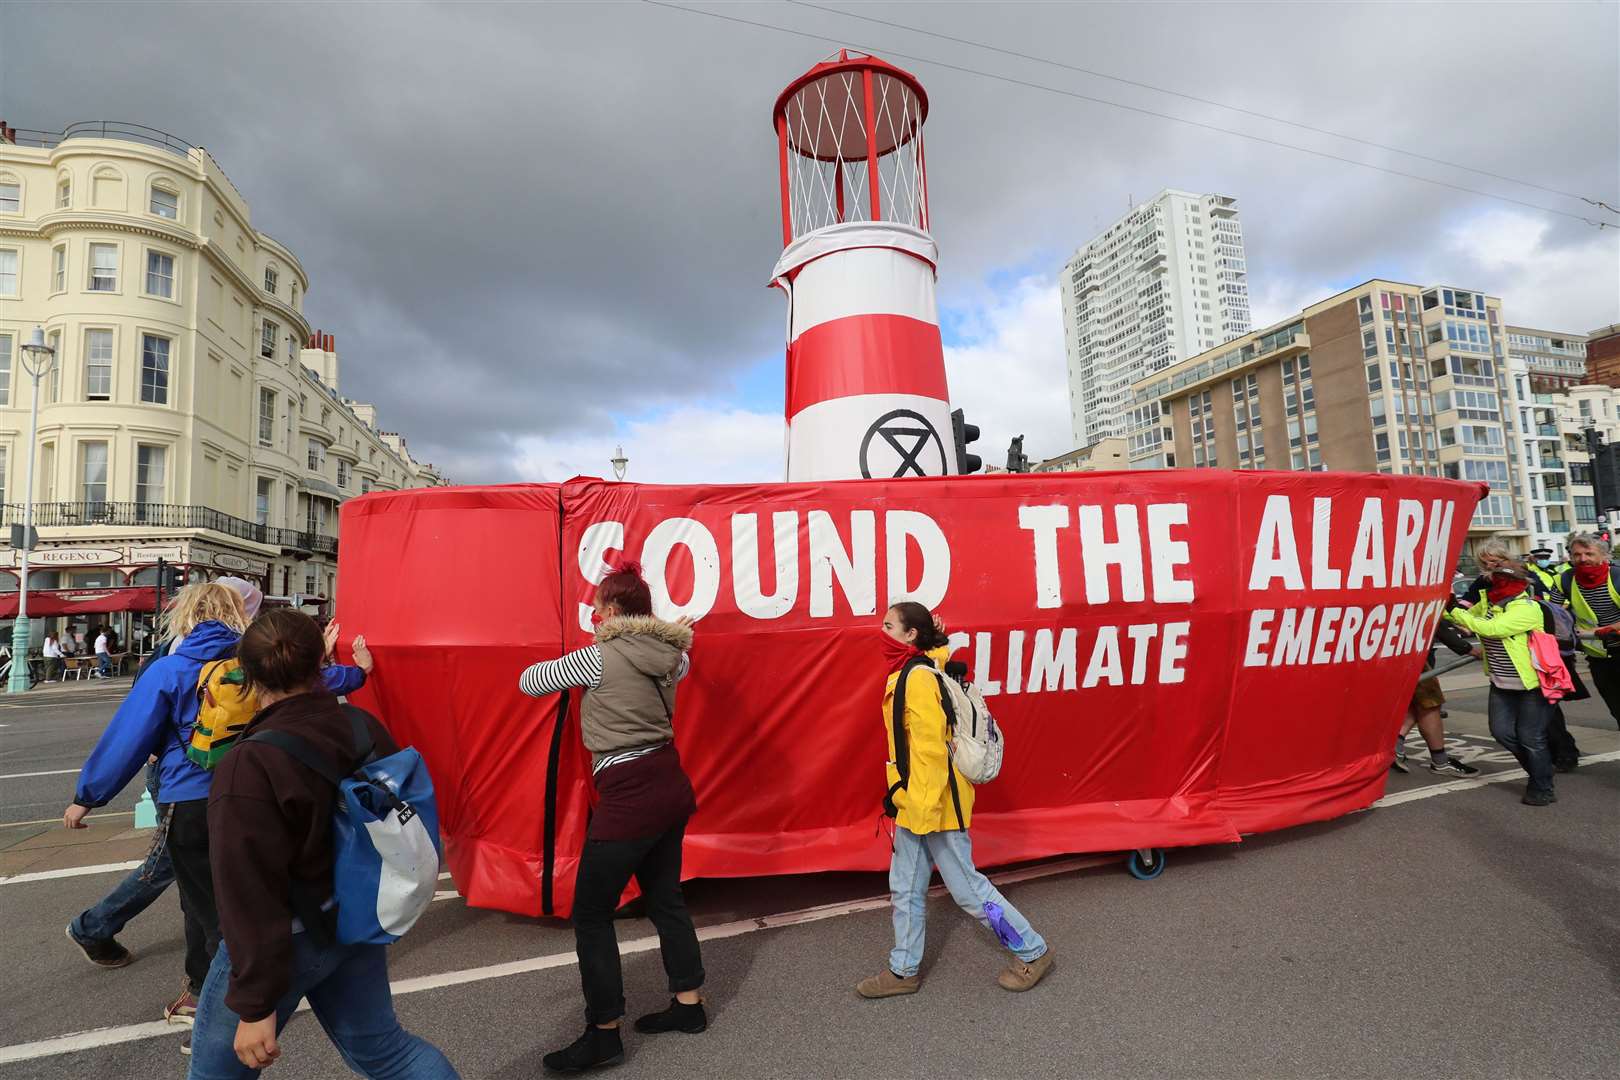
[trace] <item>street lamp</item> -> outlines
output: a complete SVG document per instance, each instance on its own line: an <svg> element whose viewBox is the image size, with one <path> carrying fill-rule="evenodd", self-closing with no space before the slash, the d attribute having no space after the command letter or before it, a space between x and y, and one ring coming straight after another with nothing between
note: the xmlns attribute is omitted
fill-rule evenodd
<svg viewBox="0 0 1620 1080"><path fill-rule="evenodd" d="M21 693L30 689L30 674L27 657L31 641L31 631L27 615L27 605L30 549L33 545L32 504L36 452L40 381L52 371L55 361L55 349L46 344L42 328L36 326L28 343L21 346L21 364L32 380L33 386L30 426L27 447L26 487L24 493L23 541L19 556L19 586L18 609L13 632L11 670L7 689L8 693Z"/></svg>
<svg viewBox="0 0 1620 1080"><path fill-rule="evenodd" d="M609 460L613 469L616 480L622 481L626 474L628 462L621 445L616 445L614 457Z"/></svg>

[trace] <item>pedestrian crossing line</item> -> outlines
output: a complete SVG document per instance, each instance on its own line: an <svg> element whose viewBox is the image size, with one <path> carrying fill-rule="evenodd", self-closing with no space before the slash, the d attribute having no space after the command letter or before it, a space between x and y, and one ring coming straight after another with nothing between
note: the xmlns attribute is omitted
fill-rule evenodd
<svg viewBox="0 0 1620 1080"><path fill-rule="evenodd" d="M37 777L76 774L80 772L80 768L53 770L0 775L0 780L4 780Z"/></svg>
<svg viewBox="0 0 1620 1080"><path fill-rule="evenodd" d="M0 878L0 886L116 872L124 872L142 865L142 859L124 862L92 865L19 874Z"/></svg>
<svg viewBox="0 0 1620 1080"><path fill-rule="evenodd" d="M1526 780L1526 774L1522 769L1512 768L1475 777L1465 778L1387 795L1375 802L1369 809L1394 806L1439 795L1474 789L1491 784ZM1581 766L1620 760L1620 750L1597 754L1583 755L1580 760Z"/></svg>

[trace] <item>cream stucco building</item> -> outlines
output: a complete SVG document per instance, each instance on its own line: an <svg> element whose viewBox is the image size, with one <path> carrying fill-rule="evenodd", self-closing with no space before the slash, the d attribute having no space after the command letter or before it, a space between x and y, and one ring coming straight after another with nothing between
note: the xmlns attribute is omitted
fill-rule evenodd
<svg viewBox="0 0 1620 1080"><path fill-rule="evenodd" d="M256 579L270 595L331 598L335 590L338 506L365 492L443 484L433 467L415 461L399 433L380 430L374 408L341 398L335 339L312 328L303 312L310 283L294 252L253 225L247 202L208 152L148 128L94 123L51 134L0 128L0 493L6 525L22 521L31 384L18 350L38 325L56 350L56 370L42 383L33 498L40 545L31 558L31 589L92 590L153 584L158 557L185 568L190 579L232 573ZM16 552L0 547L0 596L17 591Z"/></svg>

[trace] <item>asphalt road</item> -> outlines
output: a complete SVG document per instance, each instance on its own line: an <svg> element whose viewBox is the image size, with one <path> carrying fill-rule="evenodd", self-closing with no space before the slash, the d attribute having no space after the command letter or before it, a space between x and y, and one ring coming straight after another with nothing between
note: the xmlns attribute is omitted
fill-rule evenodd
<svg viewBox="0 0 1620 1080"><path fill-rule="evenodd" d="M1589 764L1559 780L1559 804L1539 810L1520 806L1516 772L1483 734L1483 691L1453 692L1451 725L1458 753L1508 782L1460 787L1421 769L1391 777L1390 794L1422 796L1326 824L1257 837L1239 845L1174 851L1164 877L1137 883L1114 861L1003 887L1052 943L1058 961L1048 981L1027 995L1008 995L994 986L1000 951L943 897L932 902L924 990L914 997L869 1003L854 997L852 984L883 964L891 933L879 874L691 882L687 892L700 924L727 934L705 943L712 1028L703 1036L630 1037L621 1076L824 1077L1613 1077L1620 1069L1620 760ZM402 1021L440 1046L468 1079L539 1076L539 1055L573 1038L582 1019L567 925L469 909L453 896L437 903L390 956ZM62 937L62 925L117 880L106 874L0 884L7 976L0 990L0 1058L52 1049L41 1041L96 1027L149 1025L180 984L180 919L172 892L124 933L138 962L113 973L89 967ZM181 1077L177 1029L154 1037L0 1064L0 1077ZM307 1013L290 1024L272 1077L321 1078L350 1075ZM631 1012L661 1007L665 996L655 951L626 958ZM1584 702L1568 712L1589 755L1620 749L1612 719ZM772 915L878 897L852 913L812 912L802 924L771 928ZM499 976L487 966L545 957L541 969ZM621 942L649 937L645 921L621 921Z"/></svg>
<svg viewBox="0 0 1620 1080"><path fill-rule="evenodd" d="M126 678L98 682L75 682L38 689L16 700L0 694L0 825L54 818L58 820L73 796L76 773L132 681ZM136 782L99 813L130 812L143 788Z"/></svg>

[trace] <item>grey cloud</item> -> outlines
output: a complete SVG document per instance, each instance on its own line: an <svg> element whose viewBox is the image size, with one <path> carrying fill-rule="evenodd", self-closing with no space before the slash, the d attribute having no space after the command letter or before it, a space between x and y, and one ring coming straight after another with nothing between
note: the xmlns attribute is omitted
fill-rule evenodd
<svg viewBox="0 0 1620 1080"><path fill-rule="evenodd" d="M725 393L737 371L781 353L782 300L762 288L780 241L770 105L779 89L833 46L644 5L118 5L12 5L0 89L10 123L33 128L100 117L144 122L207 145L250 199L257 225L295 249L312 277L309 316L340 339L346 392L374 401L417 450L467 482L517 478L515 439L610 428L615 418ZM1183 89L1617 201L1616 9L1611 6L882 5L861 10ZM1091 230L1164 185L1227 192L1242 199L1256 291L1269 279L1336 282L1359 266L1392 273L1491 203L1444 190L903 59L930 89L929 163L944 304L972 304L987 296L987 273L1033 262L1050 274ZM723 11L1139 104L1573 210L1570 201L974 50L781 4L744 4ZM1577 241L1588 227L1558 219L1548 243ZM60 43L35 51L15 41Z"/></svg>

